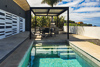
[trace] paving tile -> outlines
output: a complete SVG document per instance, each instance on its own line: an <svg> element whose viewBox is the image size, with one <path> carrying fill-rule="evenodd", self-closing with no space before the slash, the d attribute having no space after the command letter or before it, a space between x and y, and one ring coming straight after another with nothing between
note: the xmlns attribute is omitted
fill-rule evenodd
<svg viewBox="0 0 100 67"><path fill-rule="evenodd" d="M83 50L91 55L99 60L100 60L100 46L94 44L86 41L78 41L80 40L75 41L69 40L70 42L71 43ZM91 40L92 38L84 36L78 35L73 34L73 38L75 35L76 38L83 39L81 38L85 39L89 38L88 39L90 38Z"/></svg>
<svg viewBox="0 0 100 67"><path fill-rule="evenodd" d="M27 38L28 38L29 32L24 32L17 34L10 37L6 38L0 40L0 61L8 54L13 50L19 45Z"/></svg>

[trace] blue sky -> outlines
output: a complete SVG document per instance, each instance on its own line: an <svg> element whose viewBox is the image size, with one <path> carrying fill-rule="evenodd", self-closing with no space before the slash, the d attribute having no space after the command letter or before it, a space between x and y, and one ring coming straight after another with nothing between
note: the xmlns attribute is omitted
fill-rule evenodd
<svg viewBox="0 0 100 67"><path fill-rule="evenodd" d="M54 5L54 7L69 7L69 10L70 20L74 20L76 22L83 21L85 23L89 23L95 25L100 26L100 0L62 0L62 2L57 3L59 4ZM49 5L45 4L41 4L41 1L43 0L28 0L28 1L31 6L38 7L51 7ZM60 16L65 16L65 20L67 17L66 16L67 12L65 12Z"/></svg>
<svg viewBox="0 0 100 67"><path fill-rule="evenodd" d="M70 19L76 21L77 23L78 21L83 21L84 23L93 24L94 25L100 26L100 0L64 0L58 4L58 6L68 6L69 5L70 9L72 10L69 12L74 15L73 15L70 15ZM80 17L77 17L77 18L73 17L73 15L75 16L75 15ZM72 17L71 16L72 16Z"/></svg>

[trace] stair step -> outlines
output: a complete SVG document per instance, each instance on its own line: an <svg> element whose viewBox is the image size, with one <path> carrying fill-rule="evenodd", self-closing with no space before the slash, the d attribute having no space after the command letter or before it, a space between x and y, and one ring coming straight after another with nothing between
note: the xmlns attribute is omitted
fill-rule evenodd
<svg viewBox="0 0 100 67"><path fill-rule="evenodd" d="M75 53L60 53L60 58L65 59L75 59L76 57Z"/></svg>
<svg viewBox="0 0 100 67"><path fill-rule="evenodd" d="M41 36L36 36L36 39L39 38L43 37Z"/></svg>
<svg viewBox="0 0 100 67"><path fill-rule="evenodd" d="M40 35L40 31L39 33L35 33L35 35Z"/></svg>
<svg viewBox="0 0 100 67"><path fill-rule="evenodd" d="M60 53L71 52L74 50L70 49L36 49L36 51L42 51L40 52L45 51L58 51Z"/></svg>
<svg viewBox="0 0 100 67"><path fill-rule="evenodd" d="M73 53L73 50L71 49L58 49L58 55L59 57L61 53Z"/></svg>
<svg viewBox="0 0 100 67"><path fill-rule="evenodd" d="M39 49L42 48L58 48L61 49L59 48L63 49L72 48L69 46L64 46L60 47L56 46L41 46L43 47L39 46L41 47L35 47Z"/></svg>

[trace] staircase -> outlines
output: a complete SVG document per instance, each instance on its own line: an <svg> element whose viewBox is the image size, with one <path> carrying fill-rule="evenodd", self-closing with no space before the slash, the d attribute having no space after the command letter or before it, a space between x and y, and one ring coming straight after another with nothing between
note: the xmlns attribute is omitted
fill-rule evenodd
<svg viewBox="0 0 100 67"><path fill-rule="evenodd" d="M65 47L67 48L62 49L58 49L58 56L63 59L75 59L76 58L75 54L72 49L71 47L70 49L70 46Z"/></svg>
<svg viewBox="0 0 100 67"><path fill-rule="evenodd" d="M76 57L75 53L73 52L72 48L70 46L66 46L66 45L57 45L57 46L46 45L45 46L42 43L38 43L38 44L37 43L35 49L36 50L35 52L36 52L36 56L39 56L39 55L42 56L43 55L43 58L46 55L47 58L48 56L50 57L51 56L53 57L54 56L60 57L61 59L75 59ZM52 56L52 55L54 55Z"/></svg>

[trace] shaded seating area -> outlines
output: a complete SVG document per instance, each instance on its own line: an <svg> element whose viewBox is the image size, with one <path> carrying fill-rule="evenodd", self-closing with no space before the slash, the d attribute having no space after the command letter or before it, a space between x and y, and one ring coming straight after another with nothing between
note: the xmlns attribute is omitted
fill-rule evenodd
<svg viewBox="0 0 100 67"><path fill-rule="evenodd" d="M66 11L67 11L67 15L66 13L67 17L67 39L69 39L69 7L30 7L30 23L31 21L31 11L35 16L35 31L36 33L36 28L37 22L36 17L39 16L53 16L51 17L56 16L57 18L57 22L56 26L58 27L58 16ZM40 33L44 34L45 36L48 36L46 35L45 34L45 33L49 33L47 34L51 36L52 36L52 33L56 34L57 32L56 28L57 29L58 28L53 27L47 28L40 29ZM30 24L30 40L31 38L31 22ZM53 25L53 21L51 21L52 24L50 25Z"/></svg>
<svg viewBox="0 0 100 67"><path fill-rule="evenodd" d="M40 32L40 36L41 34L43 38L44 37L53 36L54 33L54 37L56 35L55 30L55 28L41 28L40 26L39 30Z"/></svg>

